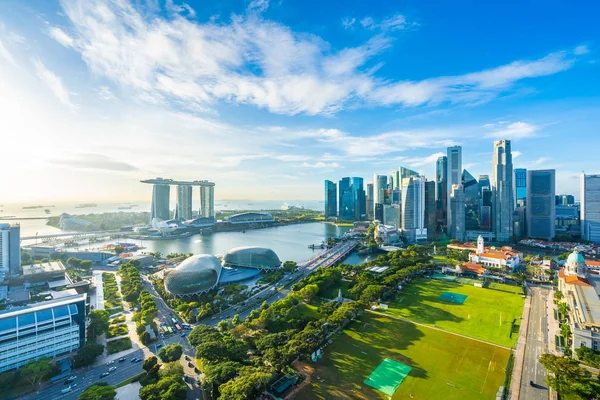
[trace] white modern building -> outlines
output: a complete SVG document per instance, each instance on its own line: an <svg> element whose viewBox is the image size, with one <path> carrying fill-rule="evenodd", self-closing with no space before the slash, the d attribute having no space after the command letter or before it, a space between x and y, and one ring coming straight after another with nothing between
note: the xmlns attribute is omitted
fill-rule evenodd
<svg viewBox="0 0 600 400"><path fill-rule="evenodd" d="M19 273L21 264L20 245L20 225L0 224L0 275L4 275L6 277L10 275L15 275Z"/></svg>
<svg viewBox="0 0 600 400"><path fill-rule="evenodd" d="M411 176L402 179L402 187L401 191L402 199L401 203L402 211L402 217L401 226L404 234L410 241L427 240L427 229L425 223L425 187L426 179L422 176Z"/></svg>
<svg viewBox="0 0 600 400"><path fill-rule="evenodd" d="M499 140L494 142L494 150L492 164L492 181L493 203L492 224L496 239L500 242L505 242L510 240L513 234L513 215L514 207L513 184L513 170L511 144L511 140Z"/></svg>
<svg viewBox="0 0 600 400"><path fill-rule="evenodd" d="M76 350L85 343L85 325L86 315L85 310L86 294L78 294L73 288L60 292L52 292L54 299L21 307L17 307L0 312L0 372L18 368L24 365L30 360L45 357L53 358Z"/></svg>
<svg viewBox="0 0 600 400"><path fill-rule="evenodd" d="M388 225L378 224L375 228L374 235L374 239L379 239L382 244L384 245L397 244L400 240L397 227L392 225Z"/></svg>
<svg viewBox="0 0 600 400"><path fill-rule="evenodd" d="M373 180L373 204L385 204L385 194L387 187L387 175L381 175L375 174Z"/></svg>
<svg viewBox="0 0 600 400"><path fill-rule="evenodd" d="M580 215L581 235L582 239L592 241L596 243L600 243L600 174L592 175L587 175L582 172L580 179Z"/></svg>

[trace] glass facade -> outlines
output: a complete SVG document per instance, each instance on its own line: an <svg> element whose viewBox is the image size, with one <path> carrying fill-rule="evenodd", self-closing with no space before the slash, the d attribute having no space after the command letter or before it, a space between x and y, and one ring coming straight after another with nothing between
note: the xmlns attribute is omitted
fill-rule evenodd
<svg viewBox="0 0 600 400"><path fill-rule="evenodd" d="M166 273L164 283L166 291L175 296L187 296L207 292L213 288L217 283L222 270L222 266L218 258L214 256L205 254L191 256L185 260L175 268Z"/></svg>
<svg viewBox="0 0 600 400"><path fill-rule="evenodd" d="M325 198L325 218L337 217L337 185L333 182L326 179L324 184Z"/></svg>
<svg viewBox="0 0 600 400"><path fill-rule="evenodd" d="M276 269L280 267L281 261L273 250L261 247L240 247L229 250L223 257L223 264L228 267L236 267L262 269Z"/></svg>
<svg viewBox="0 0 600 400"><path fill-rule="evenodd" d="M176 219L187 220L192 219L192 186L186 185L177 185L177 203L175 217Z"/></svg>
<svg viewBox="0 0 600 400"><path fill-rule="evenodd" d="M54 357L71 352L79 348L85 341L85 294L76 294L60 299L39 303L16 310L5 311L0 314L0 372L18 368L33 359L44 357Z"/></svg>
<svg viewBox="0 0 600 400"><path fill-rule="evenodd" d="M462 174L462 182L464 190L465 206L465 226L466 230L478 230L479 228L480 211L479 188L477 180L465 169Z"/></svg>
<svg viewBox="0 0 600 400"><path fill-rule="evenodd" d="M214 186L200 186L200 212L199 210L200 217L212 219L214 220L215 216L214 203Z"/></svg>
<svg viewBox="0 0 600 400"><path fill-rule="evenodd" d="M448 203L447 201L448 197L447 182L448 184L447 175L447 157L443 156L438 158L436 165L436 184L435 191L436 213L436 227L435 232L437 236L447 231L447 213Z"/></svg>
<svg viewBox="0 0 600 400"><path fill-rule="evenodd" d="M515 204L518 206L524 206L526 202L527 192L526 188L527 174L527 170L522 168L518 168L514 170L514 181L515 189L514 187L515 195Z"/></svg>
<svg viewBox="0 0 600 400"><path fill-rule="evenodd" d="M353 221L362 220L366 219L366 194L364 188L364 183L363 178L357 177L350 178L342 178L339 183L339 195L340 199L339 208L339 215L342 220Z"/></svg>
<svg viewBox="0 0 600 400"><path fill-rule="evenodd" d="M535 238L547 240L552 240L555 235L555 220L556 216L555 203L555 170L531 170L527 172L527 203L526 218L527 236L531 238Z"/></svg>
<svg viewBox="0 0 600 400"><path fill-rule="evenodd" d="M154 184L153 187L152 206L150 223L155 218L162 220L170 220L169 202L170 203L170 185Z"/></svg>
<svg viewBox="0 0 600 400"><path fill-rule="evenodd" d="M596 243L600 243L600 175L588 175L582 174L580 178L580 201L581 235L582 239L592 241Z"/></svg>

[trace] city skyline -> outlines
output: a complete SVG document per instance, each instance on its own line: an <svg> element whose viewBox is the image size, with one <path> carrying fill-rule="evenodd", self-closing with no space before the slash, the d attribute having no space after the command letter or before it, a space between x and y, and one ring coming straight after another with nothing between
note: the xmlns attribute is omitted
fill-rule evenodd
<svg viewBox="0 0 600 400"><path fill-rule="evenodd" d="M200 174L219 184L217 199L304 200L321 199L322 181L331 175L371 177L377 171L389 171L403 165L431 178L435 176L435 162L452 144L463 147L463 167L473 175L490 174L491 142L497 139L512 140L514 167L556 170L556 192L579 195L578 177L582 170L589 174L597 173L593 152L600 105L596 44L597 30L591 12L546 8L543 20L538 18L539 8L520 4L520 16L512 15L509 4L497 9L458 6L382 5L377 9L358 3L341 8L326 4L324 13L305 13L311 4L270 3L264 0L222 5L191 2L187 8L170 2L156 8L137 4L105 2L90 3L65 0L59 3L6 1L0 7L0 111L0 131L7 132L5 164L19 166L3 177L2 203L68 199L106 201L148 199L147 190L134 183L145 176L176 176L190 180ZM558 34L554 26L566 23L567 34ZM485 30L477 21L484 11L487 16ZM528 35L531 20L535 20L536 35ZM146 50L133 52L128 42ZM511 23L510 33L502 28Z"/></svg>

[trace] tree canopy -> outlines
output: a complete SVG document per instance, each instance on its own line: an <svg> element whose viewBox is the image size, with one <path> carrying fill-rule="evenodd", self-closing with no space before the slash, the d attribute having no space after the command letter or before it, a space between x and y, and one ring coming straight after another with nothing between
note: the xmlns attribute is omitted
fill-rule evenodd
<svg viewBox="0 0 600 400"><path fill-rule="evenodd" d="M174 343L164 347L159 350L158 355L163 362L171 362L179 360L182 354L183 354L183 350L182 346L178 343Z"/></svg>
<svg viewBox="0 0 600 400"><path fill-rule="evenodd" d="M105 382L98 382L86 388L79 397L78 400L113 400L116 396L116 392L114 387Z"/></svg>

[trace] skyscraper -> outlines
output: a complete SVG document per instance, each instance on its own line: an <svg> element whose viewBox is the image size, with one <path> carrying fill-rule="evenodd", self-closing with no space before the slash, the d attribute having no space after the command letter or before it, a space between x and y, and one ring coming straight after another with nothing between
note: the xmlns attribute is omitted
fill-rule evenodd
<svg viewBox="0 0 600 400"><path fill-rule="evenodd" d="M453 185L462 185L462 150L461 146L453 146L447 148L447 197L449 200ZM447 221L447 226L450 226L450 221L448 216Z"/></svg>
<svg viewBox="0 0 600 400"><path fill-rule="evenodd" d="M463 242L465 238L465 212L464 189L460 184L452 186L452 191L450 196L449 219L448 231L450 238L455 239Z"/></svg>
<svg viewBox="0 0 600 400"><path fill-rule="evenodd" d="M397 189L399 190L401 186L401 182L400 171L398 168L398 170L392 171L389 177L389 184L391 189Z"/></svg>
<svg viewBox="0 0 600 400"><path fill-rule="evenodd" d="M436 166L436 180L435 178L436 185L435 190L436 212L436 227L435 234L439 235L447 231L447 215L448 201L447 178L447 157L443 156L437 159Z"/></svg>
<svg viewBox="0 0 600 400"><path fill-rule="evenodd" d="M402 200L401 202L402 216L401 226L404 233L409 240L414 241L423 240L427 239L427 230L425 226L425 178L422 176L410 176L402 179Z"/></svg>
<svg viewBox="0 0 600 400"><path fill-rule="evenodd" d="M370 221L374 219L374 204L373 200L374 194L374 184L372 183L368 183L367 185L366 198L367 206L366 204L367 210L367 217Z"/></svg>
<svg viewBox="0 0 600 400"><path fill-rule="evenodd" d="M188 220L192 219L192 186L188 185L177 185L177 201L175 215L175 219Z"/></svg>
<svg viewBox="0 0 600 400"><path fill-rule="evenodd" d="M486 186L481 189L480 210L480 224L479 228L480 230L488 232L492 230L492 214L493 198L491 188L488 186Z"/></svg>
<svg viewBox="0 0 600 400"><path fill-rule="evenodd" d="M11 275L18 275L21 271L20 235L20 225L0 224L0 272L6 276Z"/></svg>
<svg viewBox="0 0 600 400"><path fill-rule="evenodd" d="M167 184L154 184L153 187L152 203L151 216L150 223L155 218L162 220L170 220L170 212L169 208L170 202L170 186Z"/></svg>
<svg viewBox="0 0 600 400"><path fill-rule="evenodd" d="M213 219L215 218L214 201L214 184L210 186L200 186L200 209L199 211L200 217Z"/></svg>
<svg viewBox="0 0 600 400"><path fill-rule="evenodd" d="M344 216L348 216L347 208L349 207L349 203L351 200L344 201L344 197L348 191L350 187L350 177L344 177L339 181L338 186L338 216L341 220L345 220ZM346 215L342 214L346 213Z"/></svg>
<svg viewBox="0 0 600 400"><path fill-rule="evenodd" d="M324 186L325 192L325 218L337 217L337 185L333 182L329 180L325 180Z"/></svg>
<svg viewBox="0 0 600 400"><path fill-rule="evenodd" d="M580 212L581 234L581 238L585 240L591 241L596 243L600 243L600 174L590 175L582 173L580 177Z"/></svg>
<svg viewBox="0 0 600 400"><path fill-rule="evenodd" d="M401 228L402 220L402 216L400 206L396 204L390 205L382 205L383 211L383 218L382 222L386 225L392 225L399 229Z"/></svg>
<svg viewBox="0 0 600 400"><path fill-rule="evenodd" d="M479 228L480 209L479 188L477 180L466 170L463 170L462 177L462 181L465 197L465 226L466 230L478 230Z"/></svg>
<svg viewBox="0 0 600 400"><path fill-rule="evenodd" d="M362 177L353 177L351 183L352 181L352 187L354 207L354 220L364 220L366 217L366 195L364 185L364 181Z"/></svg>
<svg viewBox="0 0 600 400"><path fill-rule="evenodd" d="M527 170L523 168L514 169L514 186L515 206L523 206L526 204L527 192Z"/></svg>
<svg viewBox="0 0 600 400"><path fill-rule="evenodd" d="M379 175L375 174L373 184L373 204L385 204L385 193L387 189L388 184L388 180L386 175Z"/></svg>
<svg viewBox="0 0 600 400"><path fill-rule="evenodd" d="M530 238L549 240L553 239L555 235L555 220L556 216L555 203L555 170L531 170L527 171L526 204L526 222L527 236Z"/></svg>
<svg viewBox="0 0 600 400"><path fill-rule="evenodd" d="M494 150L492 164L493 215L492 222L493 230L497 241L501 242L505 242L511 239L513 232L513 215L514 207L513 184L513 168L512 161L511 144L510 140L499 140L494 142Z"/></svg>
<svg viewBox="0 0 600 400"><path fill-rule="evenodd" d="M436 201L435 197L436 189L436 181L425 181L425 226L427 230L427 238L432 239L436 237L435 230L436 232Z"/></svg>

